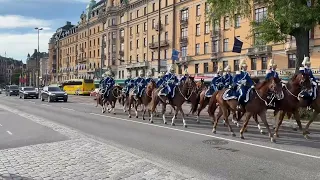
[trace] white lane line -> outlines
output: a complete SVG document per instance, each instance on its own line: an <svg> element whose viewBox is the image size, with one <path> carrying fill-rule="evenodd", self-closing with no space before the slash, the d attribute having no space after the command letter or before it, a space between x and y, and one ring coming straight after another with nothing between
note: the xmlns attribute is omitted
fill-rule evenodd
<svg viewBox="0 0 320 180"><path fill-rule="evenodd" d="M47 106L52 106L47 104L42 104L40 105Z"/></svg>
<svg viewBox="0 0 320 180"><path fill-rule="evenodd" d="M36 103L32 101L31 101L27 101L34 104Z"/></svg>
<svg viewBox="0 0 320 180"><path fill-rule="evenodd" d="M262 145L246 142L220 137L212 135L204 134L190 131L179 129L158 125L141 122L137 121L120 118L116 117L103 115L94 113L90 113L88 114L99 116L115 119L130 122L140 124L157 127L165 129L187 133L192 134L208 137L214 138L231 142L248 145L252 146L257 147L263 148L286 153L298 155L311 158L320 159L320 156L318 156L307 154L292 151L276 148L270 147Z"/></svg>
<svg viewBox="0 0 320 180"><path fill-rule="evenodd" d="M71 111L75 111L76 110L68 108L62 107L60 108L62 109Z"/></svg>
<svg viewBox="0 0 320 180"><path fill-rule="evenodd" d="M13 134L9 131L6 132L10 135L11 135Z"/></svg>

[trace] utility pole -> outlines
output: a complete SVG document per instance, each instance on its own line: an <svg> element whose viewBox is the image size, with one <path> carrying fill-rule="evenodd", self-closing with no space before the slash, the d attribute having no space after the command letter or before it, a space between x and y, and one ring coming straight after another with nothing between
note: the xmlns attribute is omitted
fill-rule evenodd
<svg viewBox="0 0 320 180"><path fill-rule="evenodd" d="M161 47L160 49L161 42L160 44L161 36L161 29L162 31L161 24L161 0L158 0L158 9L159 7L158 14L158 74L160 74L160 67L161 69L160 62L161 61L160 58Z"/></svg>
<svg viewBox="0 0 320 180"><path fill-rule="evenodd" d="M102 39L101 46L101 55L100 70L100 81L102 78L102 72L104 65L104 61L105 55L104 51L106 43L105 40L106 34L103 34L102 37L101 41Z"/></svg>
<svg viewBox="0 0 320 180"><path fill-rule="evenodd" d="M38 45L37 56L36 56L37 58L36 62L37 76L37 88L39 91L40 76L40 65L39 52L40 54L39 49L39 33L42 29L43 31L43 28L36 27L35 29L37 30L38 34Z"/></svg>

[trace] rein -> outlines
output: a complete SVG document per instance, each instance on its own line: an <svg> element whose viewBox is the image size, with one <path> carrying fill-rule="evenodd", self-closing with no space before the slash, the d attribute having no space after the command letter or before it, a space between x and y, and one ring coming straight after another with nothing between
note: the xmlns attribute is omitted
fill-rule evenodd
<svg viewBox="0 0 320 180"><path fill-rule="evenodd" d="M188 98L184 96L182 92L181 91L180 87L178 86L179 93L180 93L183 98L187 101L191 98L192 94L195 92L195 88L193 87L191 92ZM189 93L189 88L188 91Z"/></svg>

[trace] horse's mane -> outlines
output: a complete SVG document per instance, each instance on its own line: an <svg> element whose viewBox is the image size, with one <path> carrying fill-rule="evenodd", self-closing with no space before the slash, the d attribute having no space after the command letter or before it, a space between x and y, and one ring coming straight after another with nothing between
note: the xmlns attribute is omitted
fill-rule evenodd
<svg viewBox="0 0 320 180"><path fill-rule="evenodd" d="M270 83L270 81L274 80L276 84L277 83L280 83L282 81L280 80L282 79L273 77L269 79L257 84L256 89L260 89L266 85L266 84Z"/></svg>

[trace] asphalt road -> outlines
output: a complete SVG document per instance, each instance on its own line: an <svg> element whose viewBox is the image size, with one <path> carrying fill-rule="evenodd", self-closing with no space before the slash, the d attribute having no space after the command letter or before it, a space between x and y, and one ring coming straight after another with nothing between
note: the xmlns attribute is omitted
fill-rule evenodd
<svg viewBox="0 0 320 180"><path fill-rule="evenodd" d="M7 111L0 109L0 150L3 149L13 148L31 145L60 141L68 139L66 137L46 127L40 125L36 123Z"/></svg>
<svg viewBox="0 0 320 180"><path fill-rule="evenodd" d="M245 134L245 141L239 138L239 128L233 126L238 137L231 137L226 128L219 124L216 135L211 134L212 126L208 120L204 120L201 124L196 124L193 116L187 118L188 128L183 128L181 124L181 119L179 116L175 127L164 125L159 117L154 124L150 124L146 121L134 118L130 119L120 110L116 110L117 115L107 114L101 114L101 108L94 108L94 102L83 102L80 97L69 97L70 102L49 103L34 99L29 99L25 100L14 97L10 97L0 96L1 104L59 123L80 131L96 138L127 150L133 153L147 158L154 162L158 162L172 168L182 168L179 170L192 173L197 177L207 179L303 179L320 179L319 166L320 168L320 131L319 126L313 126L310 130L312 139L308 140L304 139L300 132L293 131L289 128L283 127L280 131L280 138L278 138L276 144L271 143L269 139L266 135L261 135L253 123ZM169 115L166 120L172 120ZM206 119L209 117L202 117Z"/></svg>

